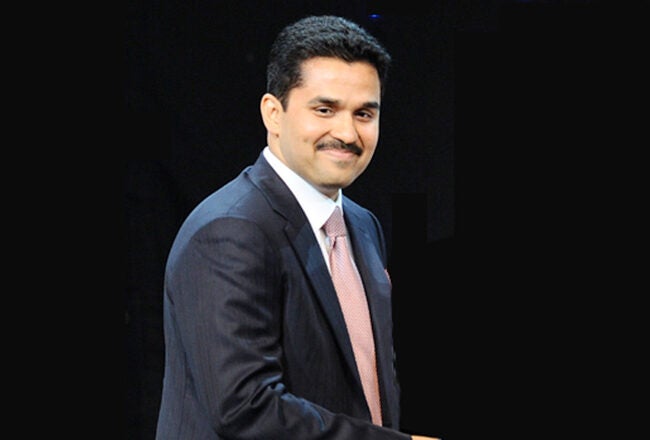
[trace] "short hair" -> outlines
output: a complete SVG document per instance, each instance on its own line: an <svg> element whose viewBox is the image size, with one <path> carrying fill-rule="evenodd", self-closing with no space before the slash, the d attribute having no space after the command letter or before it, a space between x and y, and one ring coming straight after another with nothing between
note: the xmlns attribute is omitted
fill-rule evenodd
<svg viewBox="0 0 650 440"><path fill-rule="evenodd" d="M379 76L381 93L383 93L392 57L374 36L357 24L345 18L328 15L303 18L287 26L280 32L271 46L267 68L267 92L273 94L282 104L286 108L287 100L290 90L301 85L302 80L301 71L302 63L314 57L331 57L341 59L347 62L364 61L374 66Z"/></svg>

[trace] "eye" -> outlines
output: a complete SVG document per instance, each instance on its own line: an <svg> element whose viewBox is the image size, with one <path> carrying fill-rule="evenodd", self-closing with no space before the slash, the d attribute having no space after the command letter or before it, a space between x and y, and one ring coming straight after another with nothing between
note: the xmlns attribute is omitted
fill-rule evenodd
<svg viewBox="0 0 650 440"><path fill-rule="evenodd" d="M330 107L319 107L315 108L316 113L323 115L330 115L334 112L333 111Z"/></svg>
<svg viewBox="0 0 650 440"><path fill-rule="evenodd" d="M365 110L360 110L356 112L356 115L360 118L364 120L372 120L375 116L376 115L372 112Z"/></svg>

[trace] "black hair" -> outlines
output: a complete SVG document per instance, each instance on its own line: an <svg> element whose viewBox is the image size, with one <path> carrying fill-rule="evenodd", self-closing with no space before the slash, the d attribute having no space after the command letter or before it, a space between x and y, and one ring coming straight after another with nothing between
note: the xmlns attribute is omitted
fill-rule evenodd
<svg viewBox="0 0 650 440"><path fill-rule="evenodd" d="M267 92L277 97L285 108L289 91L302 83L301 66L303 62L315 57L334 57L348 62L363 61L368 62L376 68L379 78L382 95L392 57L374 36L357 24L345 18L328 15L322 16L309 16L285 27L278 35L271 47L267 69Z"/></svg>

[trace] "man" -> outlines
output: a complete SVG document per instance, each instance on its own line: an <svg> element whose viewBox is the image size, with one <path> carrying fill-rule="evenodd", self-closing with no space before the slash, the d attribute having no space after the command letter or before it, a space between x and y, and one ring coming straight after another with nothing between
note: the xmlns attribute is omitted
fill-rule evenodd
<svg viewBox="0 0 650 440"><path fill-rule="evenodd" d="M164 321L166 350L164 383L156 439L280 439L284 440L335 439L427 439L399 432L399 387L394 366L390 285L383 232L375 215L341 194L369 165L378 142L381 96L391 58L384 48L361 27L341 17L308 17L284 28L272 46L267 73L267 93L262 96L260 107L268 142L254 165L200 203L182 225L170 251L165 274ZM342 290L352 284L336 282L339 266L332 257L346 242L363 283L358 309L349 312ZM334 210L343 213L347 238L328 237L322 228Z"/></svg>

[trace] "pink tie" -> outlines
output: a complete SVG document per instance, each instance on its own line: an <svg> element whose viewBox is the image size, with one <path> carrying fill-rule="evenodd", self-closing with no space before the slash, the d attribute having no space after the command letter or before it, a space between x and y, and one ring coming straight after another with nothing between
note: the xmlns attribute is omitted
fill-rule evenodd
<svg viewBox="0 0 650 440"><path fill-rule="evenodd" d="M333 213L323 227L330 240L330 261L332 278L344 316L346 325L351 341L364 392L370 409L373 423L381 426L382 422L374 343L368 306L361 279L352 262L347 243L345 223L340 208L336 207Z"/></svg>

